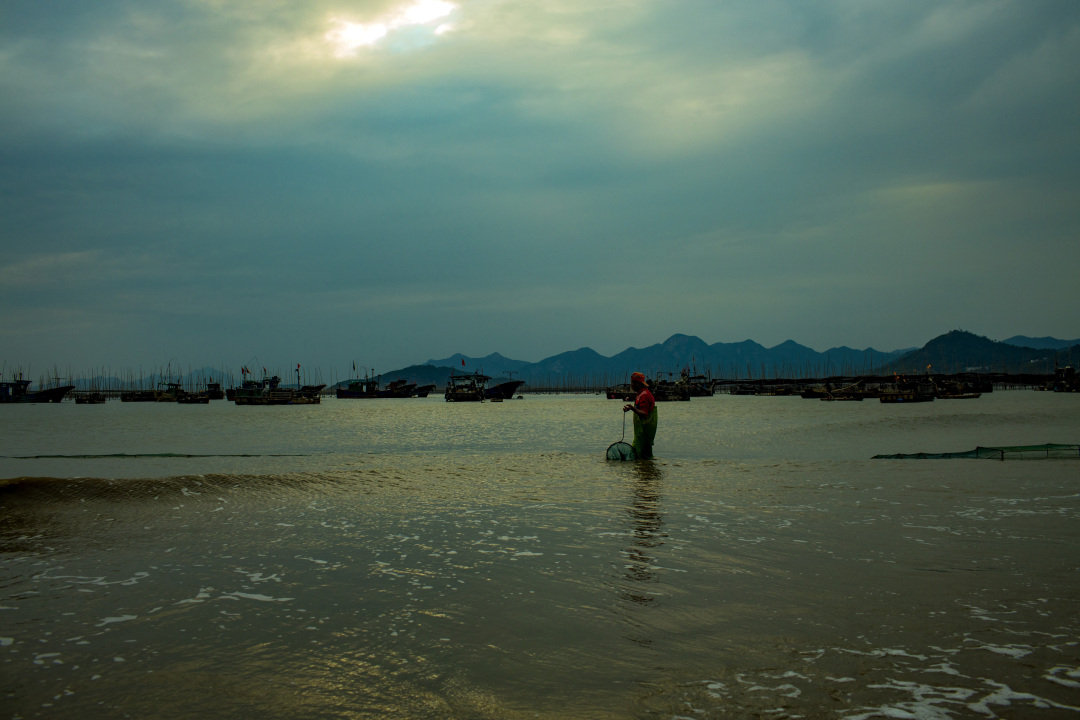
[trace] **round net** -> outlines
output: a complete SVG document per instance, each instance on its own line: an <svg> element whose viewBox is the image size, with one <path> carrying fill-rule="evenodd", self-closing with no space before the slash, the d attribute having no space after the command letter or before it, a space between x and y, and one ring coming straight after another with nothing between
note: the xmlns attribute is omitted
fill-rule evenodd
<svg viewBox="0 0 1080 720"><path fill-rule="evenodd" d="M610 445L607 450L606 454L607 460L615 460L619 461L632 460L636 458L633 446L621 440Z"/></svg>

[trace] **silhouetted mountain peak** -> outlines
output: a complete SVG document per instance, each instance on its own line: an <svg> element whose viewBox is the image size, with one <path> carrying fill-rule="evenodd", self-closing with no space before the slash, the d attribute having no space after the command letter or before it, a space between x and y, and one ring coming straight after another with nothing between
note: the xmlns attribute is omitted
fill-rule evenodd
<svg viewBox="0 0 1080 720"><path fill-rule="evenodd" d="M1019 335L1008 338L1002 342L1011 345L1035 349L1048 349L1059 350L1068 348L1076 345L1080 345L1080 339L1064 340L1052 337L1031 337Z"/></svg>
<svg viewBox="0 0 1080 720"><path fill-rule="evenodd" d="M1020 347L997 341L962 330L954 330L932 339L921 348L904 355L890 366L894 369L909 372L921 372L928 368L938 372L961 372L966 371L1051 373L1058 364L1071 362L1068 351Z"/></svg>
<svg viewBox="0 0 1080 720"><path fill-rule="evenodd" d="M652 376L688 368L717 377L820 377L888 372L925 372L929 366L936 372L958 372L969 370L1024 372L1052 372L1056 363L1067 364L1071 357L1067 352L1016 347L962 330L953 330L933 339L921 348L883 352L868 348L860 350L841 345L820 353L791 339L769 348L749 339L740 342L707 344L697 336L675 333L660 343L641 348L629 347L611 357L605 357L588 346L564 352L534 363L508 359L496 352L483 358L469 358L460 354L428 363L460 370L461 359L465 359L468 370L479 369L490 375L510 373L534 386L547 386L571 382L612 384L627 381L630 372L636 370Z"/></svg>

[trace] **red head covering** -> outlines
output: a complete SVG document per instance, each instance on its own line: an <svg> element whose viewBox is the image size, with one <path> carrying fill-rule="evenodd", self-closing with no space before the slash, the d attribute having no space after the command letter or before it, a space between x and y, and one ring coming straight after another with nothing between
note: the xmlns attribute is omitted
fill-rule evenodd
<svg viewBox="0 0 1080 720"><path fill-rule="evenodd" d="M647 386L648 384L643 373L639 372L635 372L631 374L631 382L637 381Z"/></svg>

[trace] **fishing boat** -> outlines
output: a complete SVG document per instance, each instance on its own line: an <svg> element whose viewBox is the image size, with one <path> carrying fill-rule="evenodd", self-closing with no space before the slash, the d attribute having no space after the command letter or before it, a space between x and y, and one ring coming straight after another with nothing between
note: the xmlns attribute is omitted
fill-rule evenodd
<svg viewBox="0 0 1080 720"><path fill-rule="evenodd" d="M322 385L314 385L297 388L280 387L281 377L276 376L264 377L260 383L252 380L245 381L241 387L233 389L233 402L237 405L295 405L320 404Z"/></svg>
<svg viewBox="0 0 1080 720"><path fill-rule="evenodd" d="M861 386L861 380L835 388L831 382L815 388L804 389L799 393L802 398L815 398L825 401L861 401L870 396L877 396L877 392L871 393Z"/></svg>
<svg viewBox="0 0 1080 720"><path fill-rule="evenodd" d="M519 388L526 383L522 380L509 380L507 381L498 383L490 387L485 388L485 398L491 400L499 400L512 399Z"/></svg>
<svg viewBox="0 0 1080 720"><path fill-rule="evenodd" d="M658 379L647 381L647 385L654 398L657 402L680 401L689 401L693 395L692 387L685 377L678 380L664 380ZM607 399L614 399L629 402L635 401L637 394L629 384L620 384L607 388L606 393Z"/></svg>
<svg viewBox="0 0 1080 720"><path fill-rule="evenodd" d="M121 392L120 396L121 402L155 402L157 398L157 390L130 390Z"/></svg>
<svg viewBox="0 0 1080 720"><path fill-rule="evenodd" d="M154 398L156 402L177 402L180 397L186 393L179 382L170 382L168 383L162 383L163 388L157 391Z"/></svg>
<svg viewBox="0 0 1080 720"><path fill-rule="evenodd" d="M688 373L680 375L679 379L673 380L674 373L666 373L669 379L660 379L659 375L648 386L654 398L657 402L680 401L687 401L691 399L692 392Z"/></svg>
<svg viewBox="0 0 1080 720"><path fill-rule="evenodd" d="M933 401L937 395L938 388L928 373L926 376L916 377L897 376L893 384L880 387L879 400L883 403L917 403Z"/></svg>
<svg viewBox="0 0 1080 720"><path fill-rule="evenodd" d="M976 387L963 380L957 379L943 379L934 381L934 394L937 399L976 399L981 397L981 392L976 389Z"/></svg>
<svg viewBox="0 0 1080 720"><path fill-rule="evenodd" d="M447 402L482 402L485 398L485 387L489 377L476 372L470 375L450 375L447 379L447 385L443 396Z"/></svg>
<svg viewBox="0 0 1080 720"><path fill-rule="evenodd" d="M411 383L403 379L399 379L392 381L384 387L381 387L381 376L358 379L349 381L346 387L338 387L335 392L338 399L360 398L372 399L379 398L407 398L418 397L418 387L416 383ZM435 386L429 386L424 396Z"/></svg>
<svg viewBox="0 0 1080 720"><path fill-rule="evenodd" d="M34 391L28 390L32 381L23 379L21 374L10 382L0 382L0 403L60 403L66 395L74 389L74 385L61 385Z"/></svg>
<svg viewBox="0 0 1080 720"><path fill-rule="evenodd" d="M696 368L684 368L681 374L680 380L688 386L690 397L712 397L715 393L715 384L710 375L697 373Z"/></svg>
<svg viewBox="0 0 1080 720"><path fill-rule="evenodd" d="M1080 374L1077 374L1074 368L1070 366L1060 368L1056 368L1052 390L1056 392L1080 392Z"/></svg>
<svg viewBox="0 0 1080 720"><path fill-rule="evenodd" d="M192 393L190 392L182 392L176 396L176 402L179 404L209 404L211 398L209 394L205 392Z"/></svg>
<svg viewBox="0 0 1080 720"><path fill-rule="evenodd" d="M336 397L340 399L373 398L378 397L379 383L378 378L365 378L361 379L350 380L346 387L337 387L335 391Z"/></svg>
<svg viewBox="0 0 1080 720"><path fill-rule="evenodd" d="M917 403L934 401L935 397L933 393L922 392L917 390L905 390L898 389L894 390L883 390L879 396L880 403L891 403L895 404L904 403Z"/></svg>

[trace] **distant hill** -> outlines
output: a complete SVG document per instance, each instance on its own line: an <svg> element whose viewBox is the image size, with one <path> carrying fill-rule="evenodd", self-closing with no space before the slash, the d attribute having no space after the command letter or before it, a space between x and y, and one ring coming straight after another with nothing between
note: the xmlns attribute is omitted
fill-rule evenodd
<svg viewBox="0 0 1080 720"><path fill-rule="evenodd" d="M1044 349L1063 350L1080 344L1080 339L1068 340L1063 340L1051 337L1044 337L1036 338L1025 336L1017 335L1002 341L1007 344L1020 347L1039 349Z"/></svg>
<svg viewBox="0 0 1080 720"><path fill-rule="evenodd" d="M423 367L431 366L452 369L456 372L464 372L471 373L477 370L493 377L520 373L525 368L531 365L529 362L509 359L496 352L481 358L473 358L457 353L441 360L429 359Z"/></svg>
<svg viewBox="0 0 1080 720"><path fill-rule="evenodd" d="M456 372L461 372L451 367L430 364L416 365L379 375L382 387L395 380L401 379L421 385L434 384L441 388L445 386L447 377ZM347 385L348 379L336 384Z"/></svg>
<svg viewBox="0 0 1080 720"><path fill-rule="evenodd" d="M1053 348L1039 349L994 341L965 331L955 330L933 339L922 348L906 354L889 364L888 370L907 373L922 373L929 367L935 372L952 373L969 371L982 372L1027 373L1053 373L1056 366L1074 365L1080 358L1080 342L1061 349Z"/></svg>
<svg viewBox="0 0 1080 720"><path fill-rule="evenodd" d="M751 340L733 343L708 344L696 336L675 334L663 342L643 348L628 348L609 358L587 347L561 353L534 363L511 360L496 353L482 358L473 358L458 354L442 359L430 359L426 365L470 372L479 371L491 376L509 376L526 381L527 386L557 386L563 384L612 384L627 381L630 373L638 369L652 377L685 369L719 378L740 378L774 376L799 377L867 373L879 370L902 355L904 351L882 352L871 348L863 350L841 347L819 352L789 340L772 348L767 348Z"/></svg>
<svg viewBox="0 0 1080 720"><path fill-rule="evenodd" d="M480 372L498 380L509 378L524 380L527 387L601 386L627 382L631 371L641 371L654 378L686 369L718 379L802 378L868 374L923 373L929 367L935 372L950 373L967 371L1052 374L1057 366L1080 366L1080 341L1015 336L1002 343L958 329L935 338L920 348L884 352L869 348L860 350L842 346L819 352L790 340L770 348L748 339L740 342L709 344L695 336L676 333L663 342L642 348L630 347L609 358L588 347L556 354L535 363L507 358L498 353L476 358L458 354L378 375L384 385L396 379L444 387L450 374ZM74 378L77 389L152 388L166 381L182 381L189 390L201 390L208 381L217 381L227 388L240 383L239 371L204 367L181 372L166 370L144 376ZM303 383L327 382L318 369L303 368ZM283 385L296 385L295 374L282 372ZM261 378L261 366L252 376Z"/></svg>

